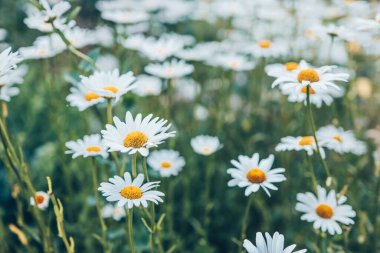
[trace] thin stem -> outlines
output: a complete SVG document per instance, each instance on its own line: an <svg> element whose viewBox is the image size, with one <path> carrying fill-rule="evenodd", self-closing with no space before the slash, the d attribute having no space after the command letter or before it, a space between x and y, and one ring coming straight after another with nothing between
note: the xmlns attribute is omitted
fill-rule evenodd
<svg viewBox="0 0 380 253"><path fill-rule="evenodd" d="M111 99L107 99L107 124L112 124L112 119L113 115L112 108L112 101Z"/></svg>
<svg viewBox="0 0 380 253"><path fill-rule="evenodd" d="M131 253L135 253L133 237L133 209L131 208L132 209L128 209L127 214L128 212L127 225L128 237L128 241Z"/></svg>
<svg viewBox="0 0 380 253"><path fill-rule="evenodd" d="M132 155L131 154L132 162L132 176L134 179L137 175L137 153L136 153Z"/></svg>
<svg viewBox="0 0 380 253"><path fill-rule="evenodd" d="M107 241L106 237L107 233L107 228L104 220L102 216L102 213L100 200L97 188L98 186L98 175L97 177L98 171L98 167L96 163L96 161L94 157L92 157L93 167L92 173L93 185L93 194L95 195L97 212L101 228L102 232L102 236L101 237L102 241L101 241L103 248L104 252L109 252L107 245Z"/></svg>
<svg viewBox="0 0 380 253"><path fill-rule="evenodd" d="M317 187L318 185L314 169L313 165L309 156L307 153L305 153L309 167L308 165L310 173L313 186L313 188L315 192L317 191Z"/></svg>
<svg viewBox="0 0 380 253"><path fill-rule="evenodd" d="M310 123L312 130L313 135L316 145L316 152L318 155L324 169L328 179L329 177L330 179L331 175L329 169L327 165L320 152L320 147L318 141L316 137L316 131L315 124L312 111L310 99L310 85L307 85L307 102L308 114Z"/></svg>
<svg viewBox="0 0 380 253"><path fill-rule="evenodd" d="M243 241L246 237L246 233L248 226L249 221L249 217L250 209L252 204L253 198L251 195L248 200L248 202L245 209L244 215L242 221L242 226L241 235L241 239L240 237L241 242L239 245L238 253L243 252L242 249Z"/></svg>

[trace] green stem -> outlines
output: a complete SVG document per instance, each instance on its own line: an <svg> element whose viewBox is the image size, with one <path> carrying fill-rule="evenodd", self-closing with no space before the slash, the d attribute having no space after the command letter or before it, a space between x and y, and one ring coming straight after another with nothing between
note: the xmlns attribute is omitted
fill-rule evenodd
<svg viewBox="0 0 380 253"><path fill-rule="evenodd" d="M128 208L127 215L128 213L127 222L128 240L129 245L131 253L135 253L134 245L133 234L133 208L129 209Z"/></svg>
<svg viewBox="0 0 380 253"><path fill-rule="evenodd" d="M246 233L248 226L249 221L249 217L250 209L252 204L253 198L252 196L249 196L248 202L245 209L244 215L242 221L242 227L240 240L241 243L239 244L238 253L243 252L242 250L243 240L246 239Z"/></svg>
<svg viewBox="0 0 380 253"><path fill-rule="evenodd" d="M309 156L306 152L305 154L307 159L307 161L309 165L308 167L309 167L311 177L314 191L317 192L317 187L318 185L314 169L313 165Z"/></svg>
<svg viewBox="0 0 380 253"><path fill-rule="evenodd" d="M315 124L313 116L311 104L310 99L310 85L307 85L307 106L309 119L312 130L313 135L316 145L316 153L317 153L322 165L324 169L328 179L331 178L331 175L328 167L320 152L320 147L318 141L316 137L316 131Z"/></svg>
<svg viewBox="0 0 380 253"><path fill-rule="evenodd" d="M134 179L137 175L137 153L136 153L132 155L131 154L132 164L132 176Z"/></svg>
<svg viewBox="0 0 380 253"><path fill-rule="evenodd" d="M109 252L107 244L107 240L106 238L107 232L107 228L104 220L102 216L102 213L100 200L97 188L98 186L98 175L97 177L98 171L98 167L96 163L96 161L94 157L92 157L93 167L92 173L93 185L93 193L95 196L96 200L96 204L97 212L101 228L102 232L102 237L101 235L102 243L101 241L103 248L104 252Z"/></svg>
<svg viewBox="0 0 380 253"><path fill-rule="evenodd" d="M112 124L112 118L113 114L112 109L112 99L107 99L107 124Z"/></svg>

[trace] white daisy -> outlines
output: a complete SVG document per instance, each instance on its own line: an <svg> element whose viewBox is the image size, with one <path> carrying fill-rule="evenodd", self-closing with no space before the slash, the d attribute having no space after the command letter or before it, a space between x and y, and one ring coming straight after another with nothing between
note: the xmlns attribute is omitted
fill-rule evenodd
<svg viewBox="0 0 380 253"><path fill-rule="evenodd" d="M374 19L359 19L355 20L356 29L360 30L373 31L379 31L380 29L380 13L378 13L375 17Z"/></svg>
<svg viewBox="0 0 380 253"><path fill-rule="evenodd" d="M20 56L18 52L11 52L11 48L9 47L0 53L0 77L5 76L3 75L9 74L10 71L15 69L17 67L16 63L17 64L22 61L22 58Z"/></svg>
<svg viewBox="0 0 380 253"><path fill-rule="evenodd" d="M159 186L159 181L155 182L151 182L143 184L144 178L144 174L138 174L136 178L132 180L130 172L124 173L124 178L117 176L112 177L114 178L109 178L110 183L106 182L101 183L98 190L102 192L102 195L107 197L107 201L113 202L118 201L117 206L122 207L124 206L129 209L133 208L135 206L139 207L141 205L147 209L148 204L148 200L158 205L158 202L163 202L162 198L165 194L159 191L150 190Z"/></svg>
<svg viewBox="0 0 380 253"><path fill-rule="evenodd" d="M111 21L115 23L122 24L132 24L142 22L149 20L149 15L148 13L144 11L134 10L113 10L111 11L102 11L101 13L101 17L105 20Z"/></svg>
<svg viewBox="0 0 380 253"><path fill-rule="evenodd" d="M255 62L251 61L245 56L237 54L229 53L220 53L218 54L213 56L212 58L208 59L207 63L213 66L219 66L223 68L228 70L239 71L245 71L252 70L255 66Z"/></svg>
<svg viewBox="0 0 380 253"><path fill-rule="evenodd" d="M149 153L149 148L155 147L164 142L164 140L170 137L174 137L176 132L174 131L168 132L168 131L172 124L167 124L167 120L161 119L157 117L154 119L152 113L144 118L139 113L134 120L132 114L128 111L125 117L125 122L121 122L119 118L115 116L113 119L115 126L108 124L106 126L106 130L101 131L106 146L109 147L109 151L118 151L123 153L134 154L138 152L143 156L147 156Z"/></svg>
<svg viewBox="0 0 380 253"><path fill-rule="evenodd" d="M7 102L9 102L11 98L18 95L20 91L18 87L14 87L15 86L11 85L12 84L8 85L0 86L0 100Z"/></svg>
<svg viewBox="0 0 380 253"><path fill-rule="evenodd" d="M101 212L103 218L108 218L112 217L114 220L119 221L126 215L125 210L125 208L114 205L108 204L103 207Z"/></svg>
<svg viewBox="0 0 380 253"><path fill-rule="evenodd" d="M132 83L136 80L131 71L130 71L125 74L120 75L118 69L111 71L95 71L95 73L88 77L81 76L81 81L84 86L89 90L100 96L107 98L115 98L115 101L118 101L122 95L126 94L126 93L131 90L136 86Z"/></svg>
<svg viewBox="0 0 380 253"><path fill-rule="evenodd" d="M296 71L289 72L278 78L273 82L272 87L280 85L282 90L286 90L290 89L297 90L301 90L303 86L309 85L316 92L321 92L329 90L330 88L339 90L340 88L334 83L338 81L347 82L349 75L346 73L332 73L336 66L324 66L320 68L312 68L305 65L299 67Z"/></svg>
<svg viewBox="0 0 380 253"><path fill-rule="evenodd" d="M45 210L49 205L50 195L45 192L41 191L37 191L35 194L35 196L30 198L30 205L35 206L37 203L37 207L42 210Z"/></svg>
<svg viewBox="0 0 380 253"><path fill-rule="evenodd" d="M205 135L200 135L191 139L191 145L194 151L199 154L206 156L210 155L214 153L218 150L222 148L223 146L220 142L218 137L216 137Z"/></svg>
<svg viewBox="0 0 380 253"><path fill-rule="evenodd" d="M365 143L356 139L354 133L351 131L344 131L344 129L340 127L338 128L332 125L327 125L329 126L321 127L317 132L317 137L320 141L321 145L325 147L341 154L344 153L352 153L357 155L361 155L365 153L367 149Z"/></svg>
<svg viewBox="0 0 380 253"><path fill-rule="evenodd" d="M72 154L72 158L74 159L80 156L86 157L97 156L99 155L105 158L109 157L108 156L107 148L102 140L100 135L98 134L94 134L92 135L86 135L82 138L84 139L79 139L75 141L70 141L65 144L68 149L70 149L65 152L67 154Z"/></svg>
<svg viewBox="0 0 380 253"><path fill-rule="evenodd" d="M309 222L313 222L313 227L316 229L320 229L324 232L328 231L328 233L332 235L336 234L342 234L342 229L338 223L341 223L345 225L349 225L354 224L354 221L351 219L357 215L350 205L344 205L347 199L345 196L338 196L333 189L328 194L325 189L319 186L317 188L317 196L310 192L297 194L297 200L300 202L296 204L296 210L300 212L305 213L301 216L301 220L305 220Z"/></svg>
<svg viewBox="0 0 380 253"><path fill-rule="evenodd" d="M150 64L145 67L145 71L150 74L161 78L168 79L183 77L192 73L194 69L193 65L188 64L185 62L174 59L170 62L165 62L162 64Z"/></svg>
<svg viewBox="0 0 380 253"><path fill-rule="evenodd" d="M182 169L185 165L185 161L183 157L181 156L180 156L179 152L172 150L160 150L158 151L153 151L148 158L147 162L148 162L149 166L160 173L161 177L164 177L177 176L178 174Z"/></svg>
<svg viewBox="0 0 380 253"><path fill-rule="evenodd" d="M162 83L160 78L152 76L144 75L139 75L135 83L135 87L132 92L142 97L149 96L155 96L160 95L162 88Z"/></svg>
<svg viewBox="0 0 380 253"><path fill-rule="evenodd" d="M41 36L37 38L34 42L32 46L27 47L23 47L19 49L20 54L23 58L28 59L38 59L49 58L54 56L66 50L66 46L61 39L57 34L53 34L49 36Z"/></svg>
<svg viewBox="0 0 380 253"><path fill-rule="evenodd" d="M279 168L271 169L274 161L274 155L271 155L267 158L260 161L258 153L254 153L252 157L239 155L238 160L239 161L233 160L231 162L235 167L227 170L227 173L231 175L232 179L228 182L228 186L231 187L238 186L242 188L246 187L245 191L245 195L248 196L252 193L258 191L261 187L266 193L270 197L270 193L268 189L274 190L278 190L278 188L272 184L281 182L286 180L285 176L281 173L285 172L285 168Z"/></svg>
<svg viewBox="0 0 380 253"><path fill-rule="evenodd" d="M140 51L150 59L152 60L163 61L167 58L173 55L184 47L184 44L181 38L177 36L178 37L172 36L163 36L158 39L157 40L153 38L147 38L141 48Z"/></svg>
<svg viewBox="0 0 380 253"><path fill-rule="evenodd" d="M277 78L282 76L288 73L288 72L292 72L298 70L299 68L303 68L303 66L309 66L309 64L305 61L303 60L298 63L299 62L288 62L284 64L270 64L265 67L265 70L268 76L274 77Z"/></svg>
<svg viewBox="0 0 380 253"><path fill-rule="evenodd" d="M294 151L299 151L303 150L306 151L309 156L313 155L313 154L317 149L314 137L312 136L300 136L296 137L288 136L281 139L281 143L278 144L274 149L278 152L296 150ZM323 148L319 147L322 158L325 158L325 153Z"/></svg>
<svg viewBox="0 0 380 253"><path fill-rule="evenodd" d="M257 43L253 44L250 49L250 53L254 56L259 58L261 57L266 58L270 58L274 57L274 58L286 55L287 51L288 53L288 48L285 43L279 41L263 40L259 40L261 41L257 41Z"/></svg>
<svg viewBox="0 0 380 253"><path fill-rule="evenodd" d="M74 87L70 88L70 92L71 92L67 97L66 99L72 107L76 107L80 110L78 111L83 111L92 106L105 101L105 98L102 97L95 93L91 91L86 87L82 85L77 86L79 87Z"/></svg>
<svg viewBox="0 0 380 253"><path fill-rule="evenodd" d="M269 233L265 233L265 239L263 233L258 232L257 234L256 232L256 246L252 244L249 240L245 239L243 245L243 246L246 250L249 253L304 253L308 251L305 249L294 251L293 250L295 249L296 245L294 244L284 248L284 236L276 231L273 236L272 238Z"/></svg>

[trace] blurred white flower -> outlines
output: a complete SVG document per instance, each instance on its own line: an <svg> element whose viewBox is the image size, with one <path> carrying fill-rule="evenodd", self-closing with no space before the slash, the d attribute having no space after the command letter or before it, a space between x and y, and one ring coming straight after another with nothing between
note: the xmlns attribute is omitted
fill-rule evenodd
<svg viewBox="0 0 380 253"><path fill-rule="evenodd" d="M86 135L82 138L84 139L79 139L75 141L70 141L65 143L65 145L69 150L65 151L65 154L72 154L72 158L74 159L80 156L87 157L98 156L102 156L103 158L107 158L108 156L107 148L102 140L100 135L98 134L94 134L92 135Z"/></svg>
<svg viewBox="0 0 380 253"><path fill-rule="evenodd" d="M269 233L265 233L265 239L263 233L258 232L257 234L256 232L256 246L252 244L249 240L245 239L243 245L243 246L246 250L249 253L304 253L308 251L305 249L294 251L293 250L295 249L296 245L294 244L284 248L284 236L281 234L277 232L274 233L273 238Z"/></svg>
<svg viewBox="0 0 380 253"><path fill-rule="evenodd" d="M13 70L17 68L17 64L22 61L22 59L17 51L15 52L11 52L11 48L9 47L0 53L0 77L2 77L8 74Z"/></svg>
<svg viewBox="0 0 380 253"><path fill-rule="evenodd" d="M305 220L309 222L313 222L313 227L316 229L320 229L324 232L328 231L328 233L332 235L337 234L342 234L342 229L338 223L341 223L345 225L349 225L354 224L354 221L351 219L357 215L350 205L345 205L347 198L344 196L340 196L336 194L334 190L330 190L327 194L327 190L319 186L317 188L317 196L310 192L297 194L297 198L298 202L295 209L300 212L305 213L301 216L301 220Z"/></svg>
<svg viewBox="0 0 380 253"><path fill-rule="evenodd" d="M30 197L30 205L35 206L36 204L38 208L42 210L43 210L47 209L49 205L50 197L46 192L42 191L37 191L34 197Z"/></svg>
<svg viewBox="0 0 380 253"><path fill-rule="evenodd" d="M183 157L181 156L180 155L178 151L172 150L161 150L157 151L153 151L149 156L147 160L149 166L160 173L161 177L164 177L177 176L181 170L182 170L185 165L185 161Z"/></svg>
<svg viewBox="0 0 380 253"><path fill-rule="evenodd" d="M139 153L143 156L148 156L150 148L155 147L164 142L167 138L174 137L176 132L174 131L168 132L168 131L172 124L167 124L167 120L161 119L157 117L154 119L152 113L144 118L139 113L134 120L132 114L128 111L125 117L125 122L121 122L119 118L115 116L113 119L115 126L108 124L106 126L106 130L101 130L105 144L109 149L110 152L117 151L124 153L132 154Z"/></svg>
<svg viewBox="0 0 380 253"><path fill-rule="evenodd" d="M220 142L218 137L215 137L207 135L200 135L191 139L191 145L194 151L199 154L206 156L208 156L214 153L218 150L222 148L223 146Z"/></svg>
<svg viewBox="0 0 380 253"><path fill-rule="evenodd" d="M228 186L231 187L237 186L241 188L245 188L245 196L248 196L252 193L256 193L261 187L270 198L271 195L268 189L273 190L279 190L273 183L282 182L286 180L285 176L282 174L286 170L283 168L279 168L271 169L274 161L274 155L271 155L267 158L260 161L258 153L254 153L252 157L239 155L238 160L239 161L233 160L231 162L235 167L227 170L227 173L231 175L232 179L228 182Z"/></svg>
<svg viewBox="0 0 380 253"><path fill-rule="evenodd" d="M37 38L34 42L32 46L26 47L21 47L19 50L21 56L26 59L38 59L49 58L53 57L62 52L66 49L66 46L61 39L57 34L53 34L49 36L41 36Z"/></svg>
<svg viewBox="0 0 380 253"><path fill-rule="evenodd" d="M125 209L124 207L120 207L116 205L115 205L108 204L103 207L101 212L103 218L108 218L112 217L115 221L119 221L124 217L126 216Z"/></svg>
<svg viewBox="0 0 380 253"><path fill-rule="evenodd" d="M109 178L110 183L106 182L101 183L98 190L102 192L102 195L107 197L107 201L114 202L118 201L117 206L122 207L124 206L129 209L133 208L134 206L139 207L140 205L146 208L148 207L148 201L158 204L159 202L163 202L162 198L165 194L161 192L156 190L151 189L159 187L159 182L151 182L143 184L144 178L144 174L138 174L136 178L132 180L131 174L128 172L124 173L124 178L117 176L112 177L114 178Z"/></svg>
<svg viewBox="0 0 380 253"><path fill-rule="evenodd" d="M192 79L182 78L177 80L176 80L174 84L175 86L175 99L187 101L193 101L196 97L201 91L201 88L199 84Z"/></svg>
<svg viewBox="0 0 380 253"><path fill-rule="evenodd" d="M245 56L237 54L229 53L220 53L216 55L215 55L207 61L207 63L213 66L219 66L223 68L228 70L239 71L245 71L252 70L255 66L255 62L251 61Z"/></svg>
<svg viewBox="0 0 380 253"><path fill-rule="evenodd" d="M182 77L188 75L192 73L194 69L193 65L188 64L185 62L174 59L170 62L165 62L161 64L150 64L145 67L145 71L150 74L164 79L169 79Z"/></svg>
<svg viewBox="0 0 380 253"><path fill-rule="evenodd" d="M357 155L361 155L365 153L367 149L365 143L356 139L354 133L351 131L344 131L344 129L340 127L338 128L332 125L327 125L329 126L322 127L317 131L316 135L318 139L322 146L335 151L341 154L346 153L352 153Z"/></svg>
<svg viewBox="0 0 380 253"><path fill-rule="evenodd" d="M142 97L149 96L157 96L161 94L162 87L162 83L160 78L152 76L144 75L139 75L135 83L135 87L132 92Z"/></svg>
<svg viewBox="0 0 380 253"><path fill-rule="evenodd" d="M119 68L119 62L117 58L114 55L110 54L100 55L96 60L96 67L101 70L104 71L111 71L115 69Z"/></svg>

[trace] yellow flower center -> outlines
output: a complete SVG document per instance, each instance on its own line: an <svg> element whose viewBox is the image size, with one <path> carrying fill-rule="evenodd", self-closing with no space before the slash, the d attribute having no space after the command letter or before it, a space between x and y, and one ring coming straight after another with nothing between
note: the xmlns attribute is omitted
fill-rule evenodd
<svg viewBox="0 0 380 253"><path fill-rule="evenodd" d="M207 147L203 147L202 149L203 153L209 154L210 152L211 154L211 148Z"/></svg>
<svg viewBox="0 0 380 253"><path fill-rule="evenodd" d="M301 89L301 92L305 94L307 94L307 86L303 86ZM310 86L309 89L309 93L312 94L316 94L315 90Z"/></svg>
<svg viewBox="0 0 380 253"><path fill-rule="evenodd" d="M171 168L172 164L170 162L166 161L165 161L161 163L161 167L165 169L167 169Z"/></svg>
<svg viewBox="0 0 380 253"><path fill-rule="evenodd" d="M42 204L44 201L45 197L42 195L36 195L35 198L35 202L38 204Z"/></svg>
<svg viewBox="0 0 380 253"><path fill-rule="evenodd" d="M85 99L88 101L91 101L95 99L98 99L99 97L96 93L90 92L85 95Z"/></svg>
<svg viewBox="0 0 380 253"><path fill-rule="evenodd" d="M106 86L102 88L104 89L103 90L109 91L115 94L116 93L120 90L116 87L114 86Z"/></svg>
<svg viewBox="0 0 380 253"><path fill-rule="evenodd" d="M314 137L310 136L305 136L301 138L299 142L299 145L304 146L309 146L315 142Z"/></svg>
<svg viewBox="0 0 380 253"><path fill-rule="evenodd" d="M125 147L136 148L140 148L144 146L147 143L148 139L148 138L143 132L139 131L132 131L125 137L124 141L124 145Z"/></svg>
<svg viewBox="0 0 380 253"><path fill-rule="evenodd" d="M339 142L343 142L342 138L340 137L342 136L336 135L332 137L334 138L332 139L334 139Z"/></svg>
<svg viewBox="0 0 380 253"><path fill-rule="evenodd" d="M285 64L285 69L288 71L292 71L297 69L298 67L298 63L296 62L289 62Z"/></svg>
<svg viewBox="0 0 380 253"><path fill-rule="evenodd" d="M102 149L98 146L88 146L86 149L87 152L100 152L101 150Z"/></svg>
<svg viewBox="0 0 380 253"><path fill-rule="evenodd" d="M262 49L267 49L271 47L272 43L270 40L262 40L258 42L259 47L264 48Z"/></svg>
<svg viewBox="0 0 380 253"><path fill-rule="evenodd" d="M300 71L297 77L298 81L298 82L302 83L302 81L317 82L320 80L319 75L314 69L306 69L301 71Z"/></svg>
<svg viewBox="0 0 380 253"><path fill-rule="evenodd" d="M250 181L251 183L255 183L259 184L265 181L266 180L266 176L265 174L261 169L257 168L252 168L254 169L250 169L247 173L246 176L249 182Z"/></svg>
<svg viewBox="0 0 380 253"><path fill-rule="evenodd" d="M142 196L142 192L140 188L135 186L125 186L120 192L120 193L124 198L132 200L135 199L140 199Z"/></svg>
<svg viewBox="0 0 380 253"><path fill-rule="evenodd" d="M320 216L322 218L326 219L330 219L333 215L333 209L328 205L324 204L320 204L320 206L319 204L315 210L318 216Z"/></svg>

